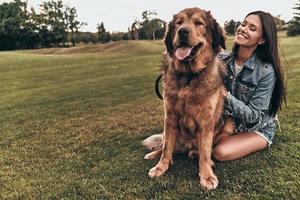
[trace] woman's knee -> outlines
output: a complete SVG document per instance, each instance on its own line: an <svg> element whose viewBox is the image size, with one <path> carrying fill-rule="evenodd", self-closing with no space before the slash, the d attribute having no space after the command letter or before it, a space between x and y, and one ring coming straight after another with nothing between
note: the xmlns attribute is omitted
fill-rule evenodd
<svg viewBox="0 0 300 200"><path fill-rule="evenodd" d="M220 144L221 145L218 145L214 148L212 156L215 160L220 161L224 161L228 160L229 153L226 147Z"/></svg>

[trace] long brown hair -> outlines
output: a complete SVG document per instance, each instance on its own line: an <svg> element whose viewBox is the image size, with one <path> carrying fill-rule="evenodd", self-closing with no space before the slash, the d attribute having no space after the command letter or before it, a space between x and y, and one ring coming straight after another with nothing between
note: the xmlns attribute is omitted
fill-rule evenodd
<svg viewBox="0 0 300 200"><path fill-rule="evenodd" d="M257 47L255 51L256 55L260 58L261 61L271 63L274 69L276 79L269 107L271 115L274 115L280 110L283 100L286 104L286 94L284 82L284 76L282 66L279 55L278 48L277 30L275 21L274 17L270 14L262 11L256 11L249 13L246 17L250 15L258 15L262 23L263 31L263 37L265 42ZM239 46L238 44L234 44L232 51L233 56L236 58L238 53Z"/></svg>

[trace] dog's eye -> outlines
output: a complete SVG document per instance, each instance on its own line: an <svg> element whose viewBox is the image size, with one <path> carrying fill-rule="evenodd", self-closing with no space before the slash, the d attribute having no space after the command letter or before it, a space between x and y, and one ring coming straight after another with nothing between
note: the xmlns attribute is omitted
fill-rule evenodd
<svg viewBox="0 0 300 200"><path fill-rule="evenodd" d="M195 21L195 23L194 21L195 25L199 26L204 25L201 21Z"/></svg>
<svg viewBox="0 0 300 200"><path fill-rule="evenodd" d="M176 23L177 25L181 25L183 22L183 20L178 20Z"/></svg>

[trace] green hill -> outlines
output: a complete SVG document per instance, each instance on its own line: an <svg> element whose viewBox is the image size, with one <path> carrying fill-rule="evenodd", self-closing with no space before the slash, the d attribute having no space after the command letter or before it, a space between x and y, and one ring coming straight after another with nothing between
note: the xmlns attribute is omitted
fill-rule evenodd
<svg viewBox="0 0 300 200"><path fill-rule="evenodd" d="M73 47L65 48L51 48L32 50L20 51L23 52L34 54L54 54L58 55L65 54L71 54L102 53L109 53L107 52L114 53L118 53L123 52L121 53L127 52L130 48L131 52L131 53L136 52L140 52L140 51L149 53L149 51L153 53L159 49L163 48L162 47L162 41L121 41L117 42L113 42L104 44L97 44L81 45Z"/></svg>

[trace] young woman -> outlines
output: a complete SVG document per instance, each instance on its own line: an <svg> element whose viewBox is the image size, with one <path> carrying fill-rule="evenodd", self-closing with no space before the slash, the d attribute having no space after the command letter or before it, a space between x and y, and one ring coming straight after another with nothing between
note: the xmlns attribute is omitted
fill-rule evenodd
<svg viewBox="0 0 300 200"><path fill-rule="evenodd" d="M220 141L214 148L213 156L216 160L223 161L238 159L254 152L264 149L271 144L276 130L275 117L280 108L281 103L286 100L285 94L284 79L278 52L277 33L275 21L273 17L268 13L261 11L256 11L248 14L236 32L232 52L225 52L220 54L220 58L227 64L228 70L228 82L227 87L228 91L223 91L224 98L226 96L225 109L225 113L233 117L235 124L235 128L236 134L230 136Z"/></svg>

